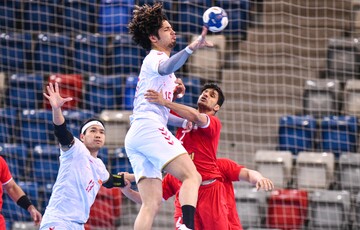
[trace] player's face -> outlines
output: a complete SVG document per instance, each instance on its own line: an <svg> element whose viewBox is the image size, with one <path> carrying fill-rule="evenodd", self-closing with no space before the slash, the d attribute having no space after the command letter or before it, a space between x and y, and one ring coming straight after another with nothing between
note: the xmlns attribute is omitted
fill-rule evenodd
<svg viewBox="0 0 360 230"><path fill-rule="evenodd" d="M176 43L176 34L169 22L166 20L164 20L162 26L158 31L160 39L158 41L158 45L163 47L167 49L171 49L175 47Z"/></svg>
<svg viewBox="0 0 360 230"><path fill-rule="evenodd" d="M102 147L104 145L105 141L105 131L102 126L96 125L92 125L86 130L85 134L81 135L81 139L85 145L89 150L98 149Z"/></svg>
<svg viewBox="0 0 360 230"><path fill-rule="evenodd" d="M200 112L206 112L211 111L216 112L219 110L220 106L217 104L219 96L218 92L214 89L208 88L210 89L205 89L199 97L198 101L198 105Z"/></svg>

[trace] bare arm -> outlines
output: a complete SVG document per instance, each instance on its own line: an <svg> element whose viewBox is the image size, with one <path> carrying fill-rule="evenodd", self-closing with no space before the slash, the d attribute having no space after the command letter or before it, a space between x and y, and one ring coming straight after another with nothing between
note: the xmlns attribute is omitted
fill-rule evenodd
<svg viewBox="0 0 360 230"><path fill-rule="evenodd" d="M188 106L177 103L164 99L161 92L158 92L154 90L148 90L146 94L145 93L145 97L149 102L154 103L156 103L164 106L172 110L179 115L184 118L196 124L201 127L206 125L208 121L208 116L205 114L201 113L197 110Z"/></svg>
<svg viewBox="0 0 360 230"><path fill-rule="evenodd" d="M17 203L21 197L25 196L26 195L22 189L17 185L13 179L10 182L4 185L3 186L5 190L12 200ZM34 205L31 204L27 209L27 210L30 214L35 224L35 225L39 225L41 221L42 217L41 213L36 209Z"/></svg>
<svg viewBox="0 0 360 230"><path fill-rule="evenodd" d="M138 204L142 204L142 202L141 198L140 193L132 189L131 188L131 182L128 180L126 180L126 186L121 188L120 188L123 194L128 198Z"/></svg>
<svg viewBox="0 0 360 230"><path fill-rule="evenodd" d="M262 176L262 174L257 171L248 169L246 168L242 168L239 175L239 179L241 180L245 180L251 183L256 185L257 190L262 189L266 190L264 191L269 191L273 189L274 187L274 186L273 182L269 179Z"/></svg>

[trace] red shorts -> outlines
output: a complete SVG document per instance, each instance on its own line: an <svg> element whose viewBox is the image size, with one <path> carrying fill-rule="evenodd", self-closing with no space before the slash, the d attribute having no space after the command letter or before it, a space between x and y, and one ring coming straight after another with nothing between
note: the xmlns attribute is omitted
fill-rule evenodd
<svg viewBox="0 0 360 230"><path fill-rule="evenodd" d="M222 182L217 180L211 184L205 185L201 185L199 189L198 201L196 209L195 220L195 229L207 230L211 230L215 229L220 230L229 230L228 214L228 210L226 201L225 190Z"/></svg>

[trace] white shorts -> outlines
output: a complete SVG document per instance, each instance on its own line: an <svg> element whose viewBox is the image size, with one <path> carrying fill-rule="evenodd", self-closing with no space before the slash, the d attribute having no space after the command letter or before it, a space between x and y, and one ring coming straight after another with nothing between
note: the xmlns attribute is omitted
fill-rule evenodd
<svg viewBox="0 0 360 230"><path fill-rule="evenodd" d="M160 122L149 119L140 119L134 121L126 135L125 140L125 144L126 152L129 158L137 182L142 178L157 178L162 179L162 171L164 167L179 155L187 154L187 152L178 139Z"/></svg>
<svg viewBox="0 0 360 230"><path fill-rule="evenodd" d="M52 222L45 224L41 224L40 229L38 230L48 230L52 229L57 230L70 230L68 229L75 230L83 230L85 229L84 224L81 224L69 221L62 221L60 222Z"/></svg>

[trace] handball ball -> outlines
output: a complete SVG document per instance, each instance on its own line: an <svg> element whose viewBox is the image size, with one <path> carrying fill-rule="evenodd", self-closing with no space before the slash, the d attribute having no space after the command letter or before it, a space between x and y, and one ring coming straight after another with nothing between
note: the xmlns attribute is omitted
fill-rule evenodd
<svg viewBox="0 0 360 230"><path fill-rule="evenodd" d="M223 30L228 24L228 19L227 14L223 8L214 6L206 10L203 15L203 21L205 26L212 32L219 32Z"/></svg>

